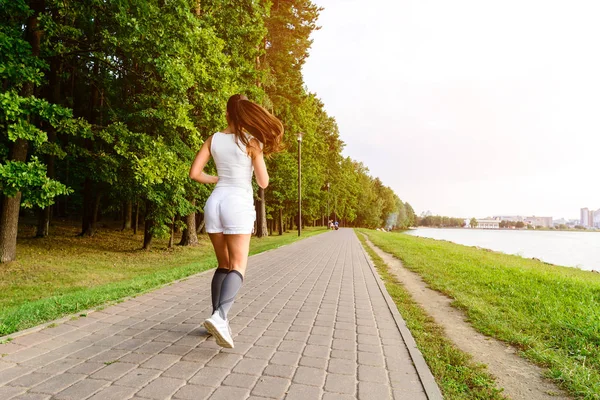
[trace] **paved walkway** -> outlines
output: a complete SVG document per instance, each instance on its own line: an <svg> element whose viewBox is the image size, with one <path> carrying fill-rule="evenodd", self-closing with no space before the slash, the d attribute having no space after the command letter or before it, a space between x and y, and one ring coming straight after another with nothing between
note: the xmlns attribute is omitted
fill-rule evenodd
<svg viewBox="0 0 600 400"><path fill-rule="evenodd" d="M207 338L201 324L210 312L210 283L212 272L202 274L63 324L19 337L0 348L0 399L67 399L80 400L171 399L328 399L408 399L413 400L441 398L428 371L401 321L391 309L352 229L341 229L313 237L251 258L244 285L230 313L235 349L220 349L212 338Z"/></svg>

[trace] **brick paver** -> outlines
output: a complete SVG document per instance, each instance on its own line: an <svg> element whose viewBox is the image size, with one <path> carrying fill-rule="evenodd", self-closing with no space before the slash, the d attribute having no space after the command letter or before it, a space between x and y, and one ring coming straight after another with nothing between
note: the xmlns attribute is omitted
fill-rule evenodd
<svg viewBox="0 0 600 400"><path fill-rule="evenodd" d="M201 326L211 311L210 289L211 271L190 278L55 327L16 337L11 343L0 345L0 398L5 399L221 399L374 399L439 399L439 392L423 389L432 386L426 367L413 348L398 314L390 306L353 230L341 229L309 238L287 246L251 257L245 282L230 313L231 324L236 345L235 349L221 349Z"/></svg>

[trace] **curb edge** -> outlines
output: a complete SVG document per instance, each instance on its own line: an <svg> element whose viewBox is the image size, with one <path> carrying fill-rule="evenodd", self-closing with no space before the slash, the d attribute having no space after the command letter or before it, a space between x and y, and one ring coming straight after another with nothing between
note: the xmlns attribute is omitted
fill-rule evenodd
<svg viewBox="0 0 600 400"><path fill-rule="evenodd" d="M443 400L443 397L434 377L431 372L411 333L387 290L368 254L359 240L363 254L374 276L390 310L396 324L405 343L427 397L430 400ZM356 236L358 234L354 232Z"/></svg>

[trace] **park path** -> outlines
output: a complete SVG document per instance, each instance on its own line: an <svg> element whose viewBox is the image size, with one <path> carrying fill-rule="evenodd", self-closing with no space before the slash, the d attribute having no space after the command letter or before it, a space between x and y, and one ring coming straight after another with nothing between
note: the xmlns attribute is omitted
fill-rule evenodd
<svg viewBox="0 0 600 400"><path fill-rule="evenodd" d="M322 234L251 257L244 284L230 313L235 349L220 349L212 338L207 337L201 325L210 312L210 284L212 270L187 279L53 327L17 337L11 342L0 346L0 399L39 400L212 399L300 399L304 400L385 399L408 400L441 399L438 388L396 309L390 306L391 302L352 229L342 229Z"/></svg>

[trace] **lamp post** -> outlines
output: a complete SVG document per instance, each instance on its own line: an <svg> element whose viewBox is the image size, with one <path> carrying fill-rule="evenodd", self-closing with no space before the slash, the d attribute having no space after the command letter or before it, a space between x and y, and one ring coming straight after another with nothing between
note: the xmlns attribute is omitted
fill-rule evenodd
<svg viewBox="0 0 600 400"><path fill-rule="evenodd" d="M329 194L330 184L331 183L327 182L327 227L329 230L329 220L330 216L329 209Z"/></svg>
<svg viewBox="0 0 600 400"><path fill-rule="evenodd" d="M298 236L301 236L301 226L302 222L301 205L301 146L302 142L303 132L298 132L297 136L298 146Z"/></svg>
<svg viewBox="0 0 600 400"><path fill-rule="evenodd" d="M337 195L338 194L334 195L334 225L336 221L337 223Z"/></svg>

